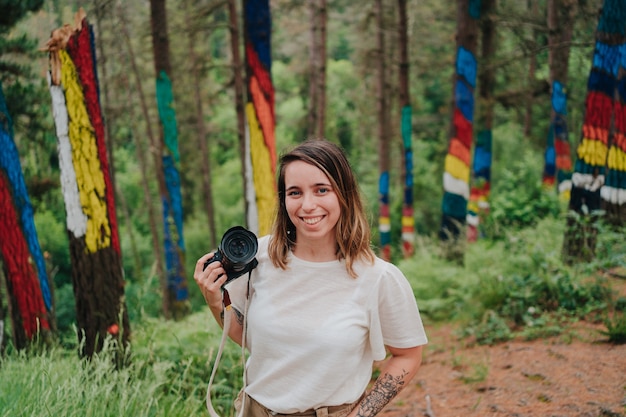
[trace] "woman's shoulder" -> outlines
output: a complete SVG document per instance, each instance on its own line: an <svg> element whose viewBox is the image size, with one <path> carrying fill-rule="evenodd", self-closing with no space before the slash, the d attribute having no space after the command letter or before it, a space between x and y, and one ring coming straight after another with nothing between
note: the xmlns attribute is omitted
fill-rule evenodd
<svg viewBox="0 0 626 417"><path fill-rule="evenodd" d="M372 262L362 259L356 262L355 266L355 270L359 276L364 276L376 279L381 279L389 277L405 279L405 277L401 270L395 265L380 258L375 256Z"/></svg>

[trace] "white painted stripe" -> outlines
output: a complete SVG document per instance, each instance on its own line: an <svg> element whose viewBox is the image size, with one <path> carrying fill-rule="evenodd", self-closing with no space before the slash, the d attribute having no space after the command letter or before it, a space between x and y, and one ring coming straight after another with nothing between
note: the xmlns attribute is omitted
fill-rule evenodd
<svg viewBox="0 0 626 417"><path fill-rule="evenodd" d="M480 222L480 220L478 216L470 214L467 214L466 217L466 223L472 226L478 226Z"/></svg>
<svg viewBox="0 0 626 417"><path fill-rule="evenodd" d="M572 181L570 180L563 180L558 186L558 191L559 193L563 193L571 190L572 186Z"/></svg>
<svg viewBox="0 0 626 417"><path fill-rule="evenodd" d="M443 175L443 186L445 191L455 194L463 196L466 200L469 199L469 185L464 181L453 177L450 173L446 172Z"/></svg>
<svg viewBox="0 0 626 417"><path fill-rule="evenodd" d="M244 169L246 188L246 196L245 196L247 208L247 225L249 230L258 236L259 232L259 224L258 211L256 203L256 193L254 184L253 171L251 160L250 135L249 122L247 118L246 112L244 112L245 138Z"/></svg>
<svg viewBox="0 0 626 417"><path fill-rule="evenodd" d="M572 184L577 187L586 189L591 191L595 191L599 189L604 183L605 179L604 175L599 175L595 177L593 175L589 174L574 173L572 176Z"/></svg>
<svg viewBox="0 0 626 417"><path fill-rule="evenodd" d="M69 121L63 89L62 86L50 85L50 76L48 73L48 79L52 101L52 110L55 123L57 138L60 170L61 174L61 185L65 203L66 213L67 228L75 237L80 238L86 234L87 224L88 220L82 209L76 176L72 159L72 149L68 134Z"/></svg>
<svg viewBox="0 0 626 417"><path fill-rule="evenodd" d="M617 205L621 205L626 203L626 190L624 189L607 186L603 186L600 191L602 199L610 203Z"/></svg>

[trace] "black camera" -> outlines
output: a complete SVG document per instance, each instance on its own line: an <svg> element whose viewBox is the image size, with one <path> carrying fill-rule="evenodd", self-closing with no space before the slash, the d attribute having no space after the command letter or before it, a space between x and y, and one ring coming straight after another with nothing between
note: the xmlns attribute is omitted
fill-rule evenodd
<svg viewBox="0 0 626 417"><path fill-rule="evenodd" d="M219 246L213 257L204 263L203 270L211 263L217 261L221 262L224 269L226 271L227 279L224 285L229 282L254 269L259 264L255 257L258 249L258 243L255 234L240 226L236 226L227 230L223 236Z"/></svg>

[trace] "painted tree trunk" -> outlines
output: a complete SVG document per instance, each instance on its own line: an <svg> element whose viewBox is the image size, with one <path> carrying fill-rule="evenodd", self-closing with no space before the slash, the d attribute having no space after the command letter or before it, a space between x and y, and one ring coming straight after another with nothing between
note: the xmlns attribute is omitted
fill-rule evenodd
<svg viewBox="0 0 626 417"><path fill-rule="evenodd" d="M246 105L247 130L246 135L246 177L247 183L248 225L253 232L261 236L269 233L276 203L276 195L275 172L277 159L275 137L274 87L271 76L271 16L269 0L244 0L245 51L247 78L248 101Z"/></svg>
<svg viewBox="0 0 626 417"><path fill-rule="evenodd" d="M477 135L473 157L470 194L466 219L468 224L467 235L469 243L477 240L480 234L480 222L489 212L489 203L491 179L492 149L492 132L494 113L494 92L496 81L496 74L493 66L496 44L496 35L495 12L496 2L492 0L482 0L480 28L482 40L481 45L481 67L478 73L478 108L476 120Z"/></svg>
<svg viewBox="0 0 626 417"><path fill-rule="evenodd" d="M398 0L399 20L398 31L400 43L399 86L399 90L401 114L401 133L404 153L403 184L403 199L401 223L402 254L406 259L414 254L415 225L413 203L413 168L412 131L412 110L410 98L409 83L409 69L410 69L408 48L409 49L407 17L407 0Z"/></svg>
<svg viewBox="0 0 626 417"><path fill-rule="evenodd" d="M474 91L476 87L477 64L476 55L478 31L478 20L480 16L480 0L457 0L457 47L453 92L453 112L449 135L450 139L447 155L445 159L443 181L444 193L442 207L442 221L439 236L443 244L445 257L462 263L464 255L465 227L469 194L470 168L470 155L473 139Z"/></svg>
<svg viewBox="0 0 626 417"><path fill-rule="evenodd" d="M167 29L167 14L164 0L150 0L152 37L156 78L156 92L159 117L161 125L159 151L161 158L157 171L162 208L164 246L166 270L166 285L164 296L167 302L166 316L176 319L184 317L189 311L189 301L187 280L185 270L185 246L183 230L183 213L179 171L180 157L178 147L178 136L176 114L173 106L174 100L171 78L172 71L170 60L169 39Z"/></svg>
<svg viewBox="0 0 626 417"><path fill-rule="evenodd" d="M551 106L550 125L548 135L543 178L544 185L549 186L555 185L561 199L565 201L569 200L571 187L572 164L567 122L567 80L568 76L570 45L572 36L575 5L571 0L549 0L548 5L548 35L551 93Z"/></svg>
<svg viewBox="0 0 626 417"><path fill-rule="evenodd" d="M390 261L392 256L391 251L391 226L389 201L390 187L390 150L388 122L389 118L385 87L386 73L386 68L384 56L385 41L384 30L384 21L382 0L375 0L376 31L376 92L378 136L379 168L379 223L380 257L385 260Z"/></svg>
<svg viewBox="0 0 626 417"><path fill-rule="evenodd" d="M62 190L65 201L74 293L76 300L76 313L82 355L89 357L102 348L105 338L110 336L119 341L121 345L126 345L130 335L130 326L124 300L124 283L113 189L108 164L103 121L100 106L93 33L86 18L82 17L77 28L64 27L55 31L49 43L51 62L51 84L50 89L58 143Z"/></svg>
<svg viewBox="0 0 626 417"><path fill-rule="evenodd" d="M607 219L624 224L624 205L626 198L626 142L624 138L625 128L624 93L625 89L624 66L626 59L626 3L619 0L604 0L596 32L596 40L591 71L589 77L585 113L582 130L582 138L577 149L577 159L572 177L572 188L569 203L570 214L568 218L563 245L563 254L566 261L571 263L591 260L595 255L596 238L598 231L595 222L602 214L602 210L608 214Z"/></svg>
<svg viewBox="0 0 626 417"><path fill-rule="evenodd" d="M13 139L12 121L7 108L1 83L0 86L0 237L0 257L6 284L9 310L12 322L12 333L14 346L19 349L25 348L36 336L44 336L49 333L53 303L44 259L38 240L33 218L34 214L27 191L22 171L18 152ZM4 321L2 321L2 329L1 340L4 332Z"/></svg>
<svg viewBox="0 0 626 417"><path fill-rule="evenodd" d="M588 261L594 258L598 230L595 221L602 216L602 209L612 214L619 213L626 184L622 179L626 168L625 147L623 137L624 128L622 104L620 90L624 88L623 68L626 55L623 51L626 46L626 3L619 0L604 0L596 32L596 43L593 56L593 61L587 85L587 94L581 140L576 151L578 157L572 177L572 188L569 204L570 213L563 241L563 254L565 261L571 263Z"/></svg>

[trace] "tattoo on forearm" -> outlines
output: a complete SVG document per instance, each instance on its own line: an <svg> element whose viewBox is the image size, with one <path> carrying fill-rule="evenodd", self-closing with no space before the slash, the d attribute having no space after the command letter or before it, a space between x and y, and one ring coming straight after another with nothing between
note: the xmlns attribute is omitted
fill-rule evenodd
<svg viewBox="0 0 626 417"><path fill-rule="evenodd" d="M234 314L235 312L235 317L239 325L243 326L244 320L244 315L240 312L237 309L233 308Z"/></svg>
<svg viewBox="0 0 626 417"><path fill-rule="evenodd" d="M372 389L361 402L358 407L357 417L369 417L376 416L401 390L405 382L405 378L408 373L404 369L402 375L394 376L386 373L378 378Z"/></svg>

